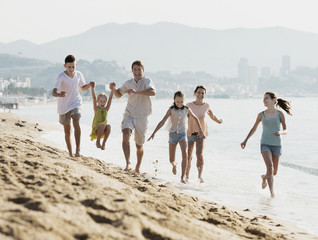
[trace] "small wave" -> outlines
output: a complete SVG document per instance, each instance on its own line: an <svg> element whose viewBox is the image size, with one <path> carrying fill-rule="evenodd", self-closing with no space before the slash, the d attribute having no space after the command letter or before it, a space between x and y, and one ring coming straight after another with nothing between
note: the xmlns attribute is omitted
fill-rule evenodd
<svg viewBox="0 0 318 240"><path fill-rule="evenodd" d="M292 168L298 170L314 175L318 176L318 169L312 168L310 168L294 164L286 162L281 162L281 163L283 166Z"/></svg>

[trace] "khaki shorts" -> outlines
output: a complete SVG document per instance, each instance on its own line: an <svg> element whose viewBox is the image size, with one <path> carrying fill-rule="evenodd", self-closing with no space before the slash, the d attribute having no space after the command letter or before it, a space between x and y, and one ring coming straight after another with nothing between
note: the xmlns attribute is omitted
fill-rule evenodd
<svg viewBox="0 0 318 240"><path fill-rule="evenodd" d="M59 123L63 125L70 124L71 120L71 118L73 115L77 115L81 116L81 109L79 108L75 108L73 109L68 112L64 114L60 114L59 117Z"/></svg>
<svg viewBox="0 0 318 240"><path fill-rule="evenodd" d="M135 130L134 136L135 135L134 139L137 145L141 146L144 144L145 140L145 136L147 129L148 124L148 120L146 116L146 118L135 118L129 114L124 113L124 118L121 125L122 130L127 128L131 130L131 131Z"/></svg>

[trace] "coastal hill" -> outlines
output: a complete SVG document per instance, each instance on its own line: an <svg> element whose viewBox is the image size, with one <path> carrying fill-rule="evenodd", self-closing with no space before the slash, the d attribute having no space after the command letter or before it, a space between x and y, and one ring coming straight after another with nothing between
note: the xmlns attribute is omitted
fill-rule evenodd
<svg viewBox="0 0 318 240"><path fill-rule="evenodd" d="M218 30L188 27L180 24L162 22L150 25L143 25L135 23L121 24L111 23L96 27L77 35L59 39L43 44L36 44L23 40L7 43L0 43L0 53L6 53L19 55L25 57L48 60L55 63L61 63L67 54L73 54L81 59L91 60L100 59L107 61L116 61L119 66L129 67L132 61L139 59L143 60L148 71L154 72L159 71L166 71L177 72L189 70L194 71L204 71L217 76L236 76L238 60L242 57L248 58L250 64L260 67L266 66L278 71L281 65L281 57L286 54L292 57L292 67L301 65L311 67L317 66L318 58L318 34L298 31L281 27L273 27L254 29L238 28L234 29Z"/></svg>
<svg viewBox="0 0 318 240"><path fill-rule="evenodd" d="M7 79L11 76L23 78L27 77L31 77L31 87L42 87L48 90L52 89L58 74L59 73L65 70L63 66L64 65L63 61L59 63L53 63L46 60L28 58L10 54L0 54L0 77ZM84 60L79 60L78 62L79 70L84 74L86 81L95 81L99 84L104 84L113 81L123 81L129 78L129 72L124 68L118 66L116 62L112 61L103 61L98 59L91 62Z"/></svg>
<svg viewBox="0 0 318 240"><path fill-rule="evenodd" d="M244 211L234 210L210 201L204 201L192 196L181 193L170 184L158 184L145 174L127 173L118 167L90 157L72 158L64 151L58 149L50 142L41 138L40 133L54 130L54 126L44 123L20 118L10 113L0 113L0 238L4 240L20 239L25 240L31 239L36 240L58 240L135 239L192 239L315 239L315 237L306 233L292 225L245 209Z"/></svg>

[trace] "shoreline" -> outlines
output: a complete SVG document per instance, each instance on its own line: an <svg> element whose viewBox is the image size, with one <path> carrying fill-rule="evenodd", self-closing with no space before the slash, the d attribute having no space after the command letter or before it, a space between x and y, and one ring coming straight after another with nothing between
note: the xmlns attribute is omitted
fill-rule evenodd
<svg viewBox="0 0 318 240"><path fill-rule="evenodd" d="M1 201L0 236L4 239L136 239L284 239L318 239L318 237L307 233L292 223L247 210L239 210L197 198L186 194L169 184L158 184L146 174L127 173L117 166L90 157L70 158L66 152L56 147L48 140L41 138L41 134L55 129L52 124L19 117L11 113L0 113L1 151L0 163L1 169Z"/></svg>

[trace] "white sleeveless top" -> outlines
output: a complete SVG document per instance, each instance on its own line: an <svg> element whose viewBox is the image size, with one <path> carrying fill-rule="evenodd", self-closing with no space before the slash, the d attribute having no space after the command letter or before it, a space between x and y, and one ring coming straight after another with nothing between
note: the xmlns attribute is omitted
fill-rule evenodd
<svg viewBox="0 0 318 240"><path fill-rule="evenodd" d="M178 133L178 134L186 131L186 121L188 114L189 111L187 107L185 107L182 109L177 109L173 107L171 109L171 113L170 117L171 125L169 131L170 132L174 132Z"/></svg>

